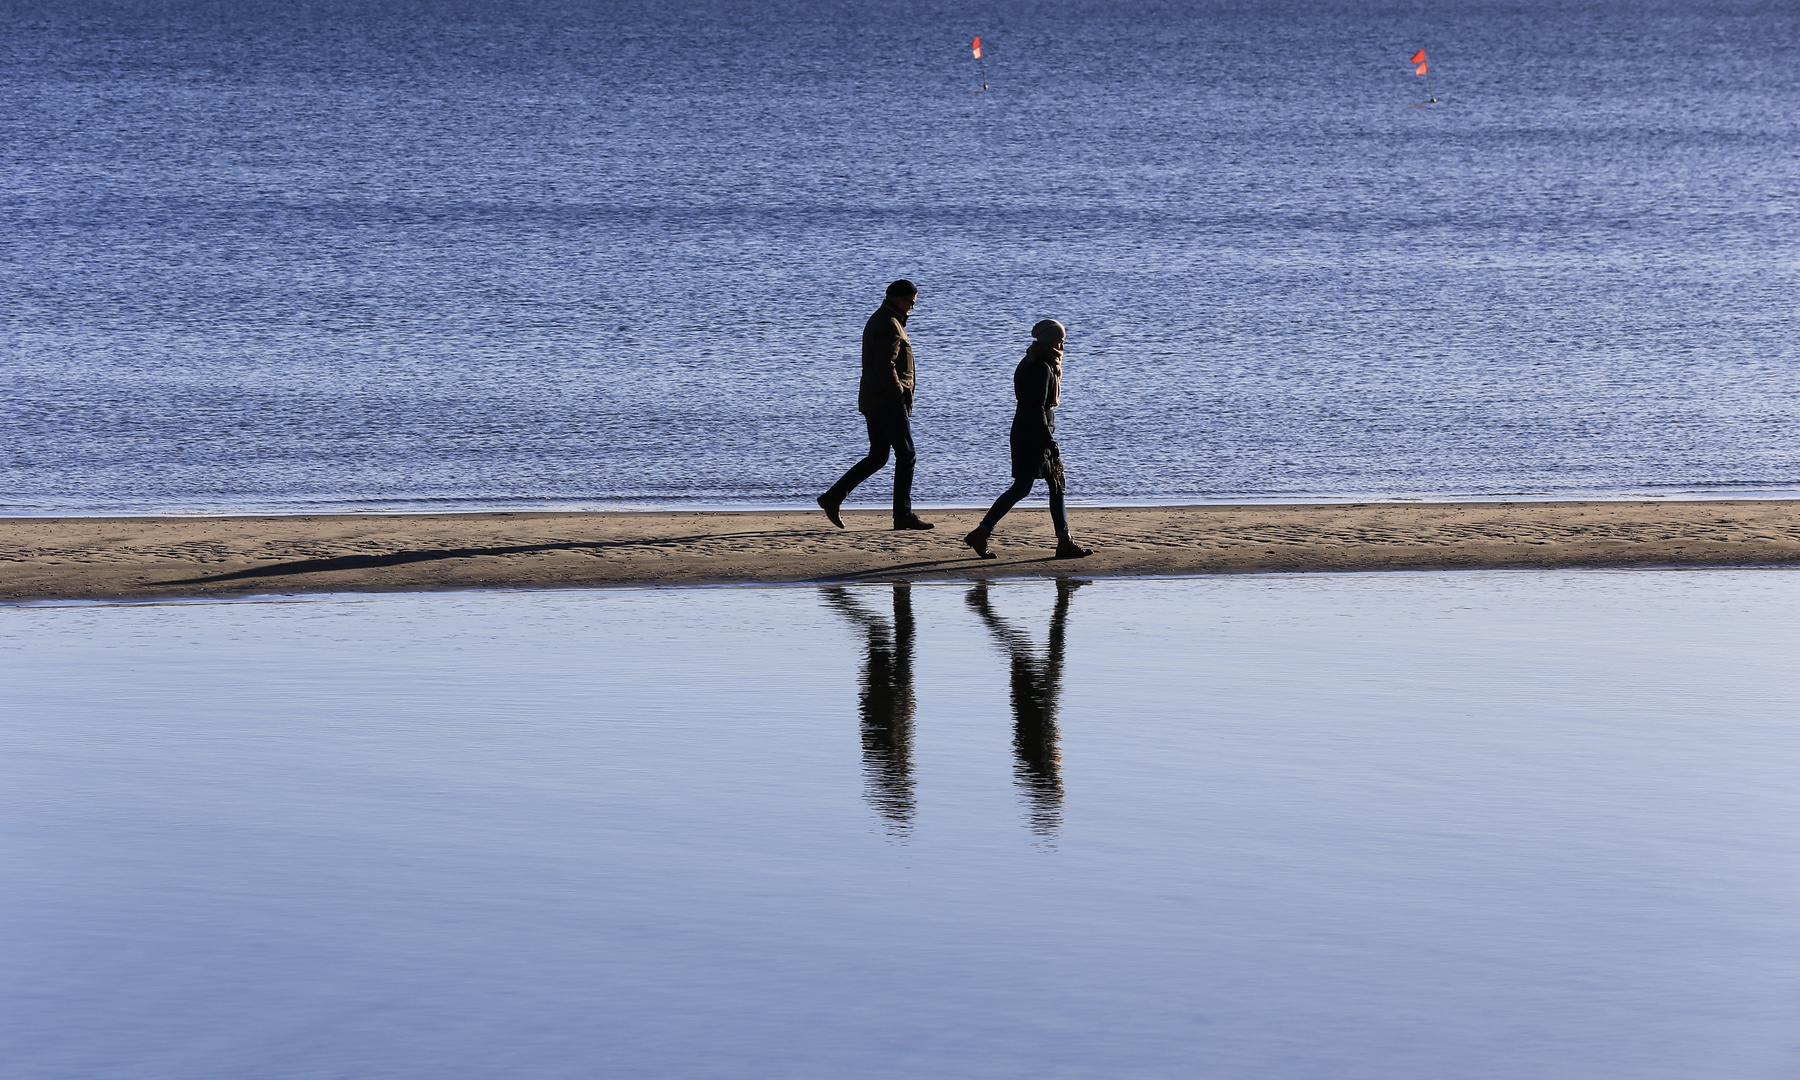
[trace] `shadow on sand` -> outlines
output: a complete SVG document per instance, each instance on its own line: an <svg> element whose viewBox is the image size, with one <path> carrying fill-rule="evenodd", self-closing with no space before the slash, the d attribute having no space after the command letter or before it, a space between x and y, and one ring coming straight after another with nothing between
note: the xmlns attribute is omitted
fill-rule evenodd
<svg viewBox="0 0 1800 1080"><path fill-rule="evenodd" d="M777 532L714 533L675 537L602 541L577 541L480 548L425 549L374 555L353 555L297 560L222 574L165 582L166 585L193 585L352 570L374 569L418 563L493 556L499 557L565 551L597 553L618 548L671 549L704 541L752 539L789 538L814 535L798 529Z"/></svg>

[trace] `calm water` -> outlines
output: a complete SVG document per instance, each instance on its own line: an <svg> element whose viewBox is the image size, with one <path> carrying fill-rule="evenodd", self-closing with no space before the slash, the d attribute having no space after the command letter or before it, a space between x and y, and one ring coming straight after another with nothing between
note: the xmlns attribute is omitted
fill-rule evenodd
<svg viewBox="0 0 1800 1080"><path fill-rule="evenodd" d="M1354 576L759 590L449 594L221 604L0 608L5 723L0 725L0 1061L8 1078L683 1077L1793 1077L1800 992L1799 729L1794 714L1800 573L1722 571Z"/></svg>
<svg viewBox="0 0 1800 1080"><path fill-rule="evenodd" d="M1782 3L1241 4L513 3L10 3L0 9L0 439L0 512L803 504L860 452L854 401L856 337L884 282L902 274L920 281L922 500L985 503L1003 484L1010 373L1032 320L1055 315L1072 329L1063 424L1075 495L1092 500L1794 491L1799 488L1800 346L1792 309L1800 278L1800 8ZM1403 61L1423 46L1436 66L1436 106ZM966 44L978 32L989 47L986 94Z"/></svg>

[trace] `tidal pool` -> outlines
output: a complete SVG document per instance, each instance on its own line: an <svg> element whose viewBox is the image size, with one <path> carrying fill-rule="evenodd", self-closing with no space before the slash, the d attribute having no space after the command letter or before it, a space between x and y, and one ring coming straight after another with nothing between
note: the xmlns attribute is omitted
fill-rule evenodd
<svg viewBox="0 0 1800 1080"><path fill-rule="evenodd" d="M589 1077L1792 1077L1800 1063L1800 718L1795 717L1800 572L1632 572L1276 576L1177 580L349 596L220 603L0 608L0 863L0 1071L12 1078Z"/></svg>

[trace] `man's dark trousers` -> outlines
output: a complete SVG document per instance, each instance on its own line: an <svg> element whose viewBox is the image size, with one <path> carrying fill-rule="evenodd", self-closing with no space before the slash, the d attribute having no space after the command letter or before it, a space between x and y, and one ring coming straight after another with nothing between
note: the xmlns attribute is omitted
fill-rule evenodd
<svg viewBox="0 0 1800 1080"><path fill-rule="evenodd" d="M893 515L897 522L911 516L910 496L916 458L908 413L903 402L874 404L865 415L870 444L868 455L852 467L821 499L834 504L840 503L858 486L886 464L892 450L895 460Z"/></svg>

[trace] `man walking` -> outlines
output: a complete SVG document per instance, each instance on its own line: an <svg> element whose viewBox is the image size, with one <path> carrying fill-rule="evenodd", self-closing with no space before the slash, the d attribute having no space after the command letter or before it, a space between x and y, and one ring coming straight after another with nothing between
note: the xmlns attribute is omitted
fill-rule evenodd
<svg viewBox="0 0 1800 1080"><path fill-rule="evenodd" d="M883 304L866 322L862 342L862 368L857 407L865 416L870 444L868 455L850 468L834 486L816 500L833 524L841 529L845 527L839 512L842 503L857 486L886 464L891 450L895 458L893 521L894 530L927 530L935 527L912 513L910 495L916 457L910 427L915 385L914 355L905 328L910 310L915 306L918 290L909 280L897 280L888 286Z"/></svg>

